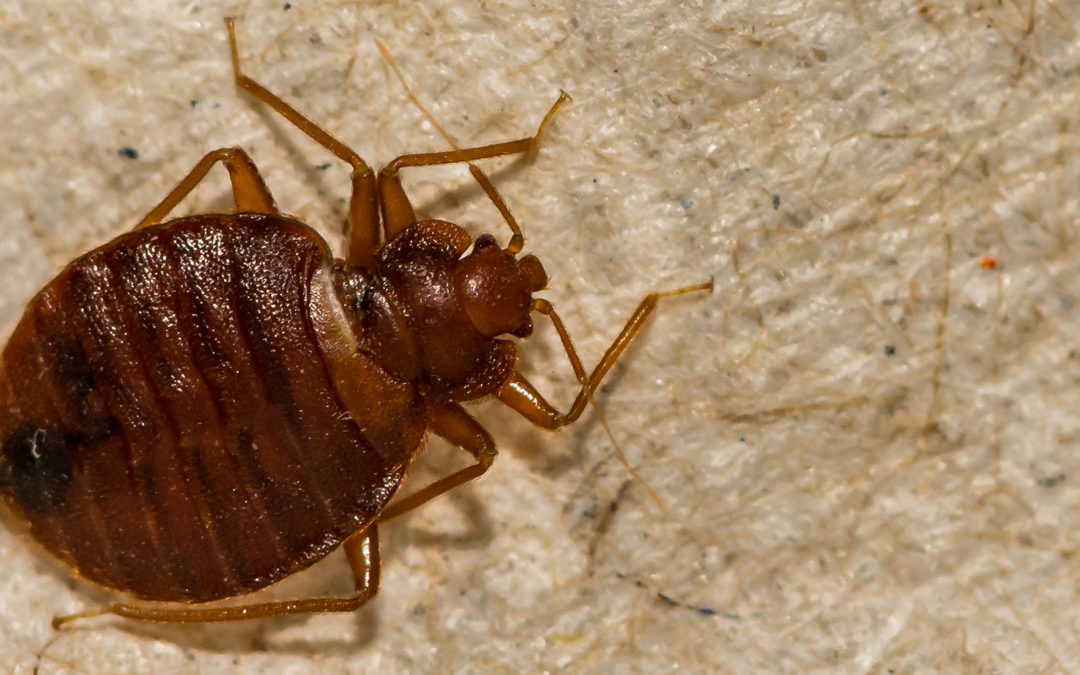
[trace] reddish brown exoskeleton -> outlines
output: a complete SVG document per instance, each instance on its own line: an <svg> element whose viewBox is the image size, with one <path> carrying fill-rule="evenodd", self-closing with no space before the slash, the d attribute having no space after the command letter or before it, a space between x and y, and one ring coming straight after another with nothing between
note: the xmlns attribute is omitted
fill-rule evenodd
<svg viewBox="0 0 1080 675"><path fill-rule="evenodd" d="M358 155L241 71L232 20L226 20L236 82L353 168L347 259L336 259L323 239L305 224L280 213L248 154L238 148L217 149L204 157L170 194L131 231L75 260L32 299L3 352L0 374L0 499L41 545L81 577L145 603L122 602L54 620L54 624L107 613L148 621L199 622L357 609L373 596L379 584L377 526L487 471L497 451L490 436L459 404L492 395L539 427L554 429L578 419L589 397L662 297L712 288L710 283L646 296L594 370L587 374L550 303L533 297L548 281L538 258L518 255L525 240L483 171L469 166L514 232L505 250L487 233L475 239L451 222L417 219L398 177L404 167L459 163L532 150L565 94L557 100L533 137L488 146L398 157L376 175ZM566 414L555 409L516 370L516 346L501 335L530 336L532 311L550 316L583 388ZM154 602L207 603L256 591L309 566L342 545L355 577L355 596L228 606L163 606ZM477 463L390 503L427 428L472 454ZM163 220L218 161L229 171L237 212Z"/></svg>

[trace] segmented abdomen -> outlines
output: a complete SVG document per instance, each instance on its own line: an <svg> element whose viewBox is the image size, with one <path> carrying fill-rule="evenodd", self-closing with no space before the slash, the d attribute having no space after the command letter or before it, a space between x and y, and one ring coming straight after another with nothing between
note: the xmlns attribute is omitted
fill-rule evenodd
<svg viewBox="0 0 1080 675"><path fill-rule="evenodd" d="M316 561L376 515L400 480L401 467L387 467L342 407L322 358L310 320L308 287L315 269L331 264L326 244L304 224L277 216L239 214L191 217L126 235L74 261L32 300L4 352L0 383L0 495L27 519L32 535L87 579L152 600L206 601L260 588Z"/></svg>

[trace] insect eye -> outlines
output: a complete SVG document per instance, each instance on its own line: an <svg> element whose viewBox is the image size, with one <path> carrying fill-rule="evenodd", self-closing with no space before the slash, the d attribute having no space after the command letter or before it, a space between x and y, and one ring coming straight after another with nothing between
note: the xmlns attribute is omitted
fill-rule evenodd
<svg viewBox="0 0 1080 675"><path fill-rule="evenodd" d="M474 241L474 250L479 250L493 246L497 244L495 237L490 234L482 234Z"/></svg>
<svg viewBox="0 0 1080 675"><path fill-rule="evenodd" d="M542 290L547 286L548 278L541 262L535 255L529 254L520 259L519 264L519 268L524 276L526 281L526 286L530 292L534 292Z"/></svg>
<svg viewBox="0 0 1080 675"><path fill-rule="evenodd" d="M526 338L532 335L534 329L534 325L530 317L529 319L519 327L511 331L511 334L520 338Z"/></svg>

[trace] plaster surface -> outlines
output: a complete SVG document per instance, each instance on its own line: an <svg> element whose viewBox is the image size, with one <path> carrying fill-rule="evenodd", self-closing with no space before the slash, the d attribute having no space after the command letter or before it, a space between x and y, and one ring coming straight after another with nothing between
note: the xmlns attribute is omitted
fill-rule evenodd
<svg viewBox="0 0 1080 675"><path fill-rule="evenodd" d="M1080 4L1067 2L742 1L562 2L76 2L8 0L0 14L0 331L9 333L25 303L66 261L134 225L207 150L237 144L251 152L280 204L339 244L347 194L347 168L232 85L222 16L237 15L245 68L378 165L400 154L446 147L405 96L372 41L384 40L420 98L463 145L501 141L530 133L562 88L573 96L533 158L485 163L552 278L548 292L591 365L644 293L715 278L715 292L664 304L595 400L640 481L619 462L595 412L562 433L546 434L490 402L472 407L503 450L492 471L478 482L383 528L383 585L377 598L357 614L220 626L151 626L99 619L54 635L48 620L100 601L43 561L16 535L0 530L0 671L22 673L252 673L1080 672L1077 551L1080 516L1078 295ZM497 213L461 167L416 171L406 179L421 213L506 237ZM553 333L545 327L523 347L526 373L556 401L571 401L574 377ZM346 592L346 562L337 554L275 592L288 596ZM407 489L466 462L442 442L432 441ZM215 171L177 214L228 208L227 180Z"/></svg>

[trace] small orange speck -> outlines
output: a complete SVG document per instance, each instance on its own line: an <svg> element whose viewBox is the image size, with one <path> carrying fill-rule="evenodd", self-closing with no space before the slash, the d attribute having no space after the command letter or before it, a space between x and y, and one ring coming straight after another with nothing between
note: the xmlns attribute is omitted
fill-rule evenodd
<svg viewBox="0 0 1080 675"><path fill-rule="evenodd" d="M980 267L987 270L993 270L997 268L998 264L998 258L991 256L985 256L980 261Z"/></svg>

